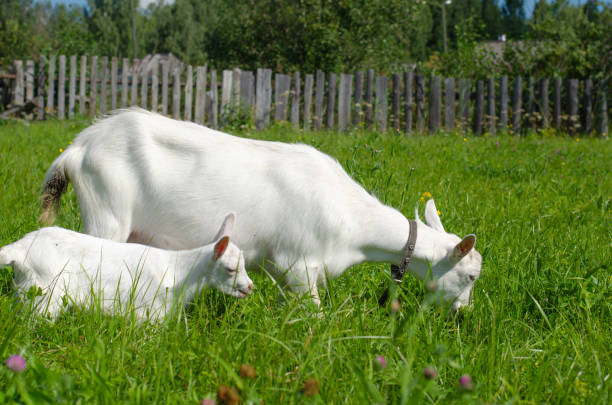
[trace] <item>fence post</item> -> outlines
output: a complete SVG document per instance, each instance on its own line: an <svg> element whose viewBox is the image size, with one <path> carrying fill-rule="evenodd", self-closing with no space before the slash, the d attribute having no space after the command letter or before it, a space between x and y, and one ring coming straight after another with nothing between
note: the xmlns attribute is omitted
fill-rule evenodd
<svg viewBox="0 0 612 405"><path fill-rule="evenodd" d="M549 125L549 78L542 78L540 81L540 89L541 105L542 127L546 129Z"/></svg>
<svg viewBox="0 0 612 405"><path fill-rule="evenodd" d="M579 84L577 79L569 79L568 84L568 114L569 118L568 127L568 132L570 135L574 135L579 124L578 107L578 84Z"/></svg>
<svg viewBox="0 0 612 405"><path fill-rule="evenodd" d="M172 100L172 114L173 118L178 119L180 118L180 114L181 100L180 96L181 92L181 76L182 66L175 66L173 72L173 77ZM210 115L209 118L210 121Z"/></svg>
<svg viewBox="0 0 612 405"><path fill-rule="evenodd" d="M117 108L118 84L118 61L117 57L112 57L111 60L111 110L115 110Z"/></svg>
<svg viewBox="0 0 612 405"><path fill-rule="evenodd" d="M476 82L476 95L474 111L473 126L473 130L474 134L478 135L482 135L482 121L484 109L484 83L481 79Z"/></svg>
<svg viewBox="0 0 612 405"><path fill-rule="evenodd" d="M44 119L45 102L44 98L46 81L45 68L45 59L43 55L39 55L39 64L36 77L37 79L36 87L37 87L36 91L37 101L39 106L37 114L37 119L41 120Z"/></svg>
<svg viewBox="0 0 612 405"><path fill-rule="evenodd" d="M586 79L584 83L583 106L584 110L583 111L584 115L583 122L584 127L583 129L585 134L587 135L591 133L593 129L592 113L593 101L592 93L593 91L593 84L591 79Z"/></svg>
<svg viewBox="0 0 612 405"><path fill-rule="evenodd" d="M184 88L185 93L184 114L184 120L188 121L192 121L192 113L193 91L193 67L190 65L188 65L186 71L185 90Z"/></svg>
<svg viewBox="0 0 612 405"><path fill-rule="evenodd" d="M233 72L230 70L222 70L222 84L221 89L222 91L221 96L220 115L221 119L220 121L221 127L225 126L228 121L228 116L230 112L232 89Z"/></svg>
<svg viewBox="0 0 612 405"><path fill-rule="evenodd" d="M75 112L76 85L77 65L76 55L70 55L70 66L69 89L68 115L70 119L74 118Z"/></svg>
<svg viewBox="0 0 612 405"><path fill-rule="evenodd" d="M404 133L408 134L412 133L412 93L413 75L413 71L404 72L404 114L405 120Z"/></svg>
<svg viewBox="0 0 612 405"><path fill-rule="evenodd" d="M291 77L289 75L281 74L276 73L275 76L274 108L274 120L278 122L287 121L287 106L289 98L290 84Z"/></svg>
<svg viewBox="0 0 612 405"><path fill-rule="evenodd" d="M89 99L90 105L90 116L94 116L96 114L97 94L97 74L98 56L93 55L91 59L90 85L90 95Z"/></svg>
<svg viewBox="0 0 612 405"><path fill-rule="evenodd" d="M395 73L392 76L392 126L395 130L399 131L400 127L400 82L400 75Z"/></svg>
<svg viewBox="0 0 612 405"><path fill-rule="evenodd" d="M142 80L141 83L141 107L147 110L148 102L148 98L149 82L148 78L149 74L149 68L148 64L143 64L141 67Z"/></svg>
<svg viewBox="0 0 612 405"><path fill-rule="evenodd" d="M231 114L235 114L237 109L240 105L240 100L241 78L241 70L238 68L234 68L232 71L232 80L230 100L230 105L232 108Z"/></svg>
<svg viewBox="0 0 612 405"><path fill-rule="evenodd" d="M304 109L303 128L306 130L310 130L311 124L311 116L312 94L313 90L314 78L313 74L306 74L304 86Z"/></svg>
<svg viewBox="0 0 612 405"><path fill-rule="evenodd" d="M424 130L424 97L425 77L421 74L417 74L415 77L415 93L416 109L417 127L417 131L422 134Z"/></svg>
<svg viewBox="0 0 612 405"><path fill-rule="evenodd" d="M195 100L194 121L196 124L203 125L205 120L206 98L207 66L198 66L196 69L196 89ZM225 70L224 72L224 78L225 76Z"/></svg>
<svg viewBox="0 0 612 405"><path fill-rule="evenodd" d="M508 122L508 80L507 76L502 76L500 79L500 112L499 127L502 132L504 132L507 130Z"/></svg>
<svg viewBox="0 0 612 405"><path fill-rule="evenodd" d="M262 130L268 126L270 121L271 101L271 94L272 90L271 83L272 71L269 69L265 69L257 68L256 89L256 109L255 113L256 119L256 127L258 130Z"/></svg>
<svg viewBox="0 0 612 405"><path fill-rule="evenodd" d="M375 118L377 126L377 131L386 131L387 127L388 105L387 98L387 94L388 78L385 76L380 76L376 78L376 91L375 95L376 99L375 112Z"/></svg>
<svg viewBox="0 0 612 405"><path fill-rule="evenodd" d="M210 127L217 129L219 124L218 119L219 116L218 111L218 99L217 70L211 70L210 75L211 78L209 96L207 100L208 110L208 122Z"/></svg>
<svg viewBox="0 0 612 405"><path fill-rule="evenodd" d="M327 100L326 123L326 129L332 129L335 125L335 119L334 117L336 101L336 95L337 75L334 73L329 73L328 78L328 96Z"/></svg>
<svg viewBox="0 0 612 405"><path fill-rule="evenodd" d="M13 104L18 105L24 105L24 79L23 60L15 60L14 63L15 68L16 76L14 84L14 93L13 100L14 100Z"/></svg>
<svg viewBox="0 0 612 405"><path fill-rule="evenodd" d="M122 74L121 72L122 77L121 81L122 86L121 97L121 108L127 108L128 90L128 78L129 66L129 62L127 58L123 58L122 63Z"/></svg>
<svg viewBox="0 0 612 405"><path fill-rule="evenodd" d="M557 76L554 80L554 103L553 120L555 128L558 130L561 128L561 122L562 98L561 94L562 90L562 79Z"/></svg>
<svg viewBox="0 0 612 405"><path fill-rule="evenodd" d="M168 109L169 77L169 61L164 59L161 63L162 69L162 112L163 116L168 114Z"/></svg>
<svg viewBox="0 0 612 405"><path fill-rule="evenodd" d="M131 91L131 105L134 106L138 105L138 91L139 75L138 73L140 60L135 58L133 61L131 71L132 84Z"/></svg>
<svg viewBox="0 0 612 405"><path fill-rule="evenodd" d="M107 109L107 91L108 69L108 56L103 56L101 60L101 90L100 110L102 114L106 113Z"/></svg>
<svg viewBox="0 0 612 405"><path fill-rule="evenodd" d="M151 69L151 111L158 112L158 105L159 83L159 64L157 60L154 60Z"/></svg>
<svg viewBox="0 0 612 405"><path fill-rule="evenodd" d="M609 139L608 126L608 121L607 94L607 86L608 82L602 78L599 83L598 89L600 98L599 103L600 110L599 113L598 128L598 132L599 136L606 137Z"/></svg>
<svg viewBox="0 0 612 405"><path fill-rule="evenodd" d="M455 78L445 78L444 83L445 101L444 114L445 116L444 125L447 130L454 130L455 124Z"/></svg>
<svg viewBox="0 0 612 405"><path fill-rule="evenodd" d="M315 130L319 130L322 128L323 116L324 94L325 74L322 70L317 70L316 75L315 105L314 109L314 113L313 122Z"/></svg>
<svg viewBox="0 0 612 405"><path fill-rule="evenodd" d="M522 101L522 77L516 77L515 79L514 86L512 104L512 133L518 136L520 135L521 123Z"/></svg>
<svg viewBox="0 0 612 405"><path fill-rule="evenodd" d="M79 92L79 114L84 115L87 110L86 103L87 105L87 94L86 90L87 86L87 67L88 69L87 60L87 56L80 56L80 69Z"/></svg>
<svg viewBox="0 0 612 405"><path fill-rule="evenodd" d="M300 72L294 72L293 83L293 89L291 93L291 121L294 128L299 128L300 105L301 91L301 85Z"/></svg>
<svg viewBox="0 0 612 405"><path fill-rule="evenodd" d="M340 78L340 82L338 102L338 131L346 131L351 125L351 101L352 85L353 75L341 73Z"/></svg>
<svg viewBox="0 0 612 405"><path fill-rule="evenodd" d="M47 103L47 109L50 113L54 114L54 110L55 106L54 102L55 96L55 57L54 55L49 58L48 80Z"/></svg>
<svg viewBox="0 0 612 405"><path fill-rule="evenodd" d="M533 131L535 128L535 94L534 83L535 81L533 77L529 77L527 81L528 100L527 101L527 128Z"/></svg>
<svg viewBox="0 0 612 405"><path fill-rule="evenodd" d="M487 91L487 117L488 127L487 129L490 134L493 135L495 134L496 125L495 124L496 119L495 106L495 85L494 78L490 77L488 80Z"/></svg>
<svg viewBox="0 0 612 405"><path fill-rule="evenodd" d="M373 102L374 80L374 70L370 68L367 72L366 82L365 105L365 127L369 127L372 123L372 112Z"/></svg>
<svg viewBox="0 0 612 405"><path fill-rule="evenodd" d="M241 95L241 104L251 109L254 107L255 86L255 82L253 72L249 71L242 71L240 79Z"/></svg>
<svg viewBox="0 0 612 405"><path fill-rule="evenodd" d="M353 103L354 109L354 113L352 119L353 127L358 128L363 120L363 109L364 71L356 71L355 74L355 90Z"/></svg>
<svg viewBox="0 0 612 405"><path fill-rule="evenodd" d="M460 79L459 98L459 115L462 128L468 128L470 121L470 109L471 87L471 83L470 79Z"/></svg>
<svg viewBox="0 0 612 405"><path fill-rule="evenodd" d="M34 60L26 60L25 69L25 101L29 101L34 99Z"/></svg>
<svg viewBox="0 0 612 405"><path fill-rule="evenodd" d="M441 113L441 80L439 76L430 76L430 86L429 109L429 132L434 133L440 129Z"/></svg>

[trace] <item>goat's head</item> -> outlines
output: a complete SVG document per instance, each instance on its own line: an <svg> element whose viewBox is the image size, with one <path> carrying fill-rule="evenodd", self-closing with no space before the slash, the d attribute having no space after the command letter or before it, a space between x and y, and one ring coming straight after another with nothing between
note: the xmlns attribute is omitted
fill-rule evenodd
<svg viewBox="0 0 612 405"><path fill-rule="evenodd" d="M433 199L427 202L425 210L425 220L427 225L435 231L434 236L432 258L429 264L432 277L436 284L437 290L444 300L452 303L452 309L457 310L470 304L473 285L480 275L482 263L482 257L474 248L476 237L472 233L462 238L454 234L447 233L442 225L438 212ZM420 222L417 215L416 219Z"/></svg>
<svg viewBox="0 0 612 405"><path fill-rule="evenodd" d="M219 290L224 293L239 298L243 298L251 294L253 289L253 281L249 278L245 268L245 263L242 251L230 241L230 235L233 229L235 216L231 212L225 219L219 231L214 243L212 255L213 267L210 275L209 282Z"/></svg>

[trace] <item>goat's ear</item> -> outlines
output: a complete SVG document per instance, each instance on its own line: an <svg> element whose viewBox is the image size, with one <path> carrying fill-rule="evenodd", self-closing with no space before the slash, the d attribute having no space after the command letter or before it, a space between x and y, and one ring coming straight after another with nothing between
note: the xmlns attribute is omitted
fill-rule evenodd
<svg viewBox="0 0 612 405"><path fill-rule="evenodd" d="M226 250L229 243L229 237L227 236L223 236L215 245L213 251L213 260L216 261L222 256Z"/></svg>
<svg viewBox="0 0 612 405"><path fill-rule="evenodd" d="M445 230L442 224L436 208L434 200L432 199L427 201L425 209L425 219L427 224L434 229L445 233Z"/></svg>
<svg viewBox="0 0 612 405"><path fill-rule="evenodd" d="M233 213L229 213L225 218L217 234L213 240L217 240L223 237L224 236L231 236L231 235L233 231L235 220L235 214Z"/></svg>
<svg viewBox="0 0 612 405"><path fill-rule="evenodd" d="M462 258L470 252L470 250L474 248L476 238L474 234L470 234L465 237L454 247L453 252L453 257L458 260Z"/></svg>

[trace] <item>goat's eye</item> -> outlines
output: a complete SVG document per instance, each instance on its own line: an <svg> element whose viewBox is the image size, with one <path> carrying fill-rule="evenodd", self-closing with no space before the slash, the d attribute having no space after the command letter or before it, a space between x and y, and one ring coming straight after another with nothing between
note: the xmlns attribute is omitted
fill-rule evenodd
<svg viewBox="0 0 612 405"><path fill-rule="evenodd" d="M236 273L236 270L231 268L226 268L226 269L230 275L232 275Z"/></svg>

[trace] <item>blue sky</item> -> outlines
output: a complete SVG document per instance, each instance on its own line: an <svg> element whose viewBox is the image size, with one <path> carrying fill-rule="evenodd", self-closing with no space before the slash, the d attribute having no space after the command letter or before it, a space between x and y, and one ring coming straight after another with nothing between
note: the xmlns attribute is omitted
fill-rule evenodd
<svg viewBox="0 0 612 405"><path fill-rule="evenodd" d="M72 5L83 6L87 5L87 0L50 0L52 4L61 4ZM530 16L534 6L537 0L525 0L525 9L527 16ZM140 0L140 4L141 8L145 8L150 3L155 2L159 0ZM586 0L570 0L570 4L582 4L586 3ZM602 0L603 2L608 4L612 4L612 0ZM167 3L171 3L175 0L163 0Z"/></svg>

